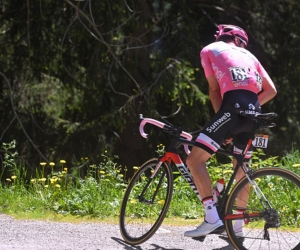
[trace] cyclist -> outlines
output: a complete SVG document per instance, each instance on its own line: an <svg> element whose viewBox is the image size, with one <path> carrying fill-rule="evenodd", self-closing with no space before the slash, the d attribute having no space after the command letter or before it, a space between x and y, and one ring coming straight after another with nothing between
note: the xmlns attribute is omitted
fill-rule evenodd
<svg viewBox="0 0 300 250"><path fill-rule="evenodd" d="M254 122L249 118L239 115L240 111L247 113L261 113L261 106L273 98L277 92L273 82L257 58L251 53L245 49L248 43L248 37L245 31L239 27L233 25L223 24L218 26L218 30L216 36L216 41L208 45L202 49L200 54L201 62L209 87L209 95L215 114L209 122L204 127L196 139L196 145L199 147L193 147L186 161L187 165L191 171L197 188L201 197L205 210L205 218L203 223L194 230L187 231L183 234L188 237L198 237L206 235L223 225L217 212L213 199L210 178L206 168L206 163L213 153L217 151L223 143L228 143L232 134L234 147L233 150L238 153L242 152L248 141L247 133L249 133ZM237 220L234 226L234 230L243 235L242 228L243 224L243 220ZM245 198L236 207L244 208L247 201L247 191L244 192ZM243 172L241 168L237 175L237 181L244 176ZM251 148L246 155L246 163L251 156ZM243 210L236 212L243 213Z"/></svg>

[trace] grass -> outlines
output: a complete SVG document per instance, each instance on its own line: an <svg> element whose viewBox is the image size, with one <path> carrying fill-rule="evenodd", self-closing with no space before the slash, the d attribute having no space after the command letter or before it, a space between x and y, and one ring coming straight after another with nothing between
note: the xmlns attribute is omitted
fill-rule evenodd
<svg viewBox="0 0 300 250"><path fill-rule="evenodd" d="M87 221L92 222L97 222L118 223L118 219L121 202L127 184L126 171L119 166L114 162L114 158L109 157L106 151L103 155L103 160L99 165L89 164L87 175L81 179L76 172L71 173L67 168L64 159L59 162L59 171L55 171L55 163L46 164L41 163L40 169L35 176L26 181L26 172L22 165L17 165L14 161L15 153L9 153L15 146L6 144L4 148L6 151L4 158L4 167L10 169L12 174L10 178L7 178L2 186L0 186L0 212L10 215L17 219L30 219L49 220L79 223ZM199 223L199 218L203 217L204 213L202 205L192 190L180 175L174 182L174 192L170 208L164 223L168 225L195 225ZM254 155L251 162L251 167L256 168L268 166L280 166L292 170L300 175L300 153L296 151L289 153L279 161L277 157L272 157L266 158L262 150L258 150ZM232 172L232 168L231 164L223 164L220 168L216 158L213 157L208 164L208 170L213 182L222 177L228 180ZM297 208L298 220L294 221L294 225L290 224L289 226L299 227L299 205ZM51 173L45 176L45 169L47 166L51 168ZM295 209L291 204L287 204L287 209ZM283 198L285 194L278 194L278 199Z"/></svg>

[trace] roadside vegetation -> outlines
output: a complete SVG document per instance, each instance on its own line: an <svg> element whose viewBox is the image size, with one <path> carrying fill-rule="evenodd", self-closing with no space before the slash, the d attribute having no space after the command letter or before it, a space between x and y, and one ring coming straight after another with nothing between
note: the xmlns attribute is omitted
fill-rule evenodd
<svg viewBox="0 0 300 250"><path fill-rule="evenodd" d="M69 220L94 220L117 221L124 191L130 178L127 174L127 168L115 164L116 156L111 157L106 150L102 155L102 162L98 164L91 164L87 163L88 159L83 159L87 164L87 172L83 178L76 171L68 169L68 163L64 160L49 163L41 162L34 176L29 176L22 164L16 163L14 159L18 153L14 151L15 147L15 140L10 143L3 143L2 148L4 151L3 165L4 169L1 174L3 182L0 188L0 212L19 218L23 218ZM182 220L192 220L203 216L203 208L195 194L181 176L174 172L174 190L172 202L167 217ZM272 157L266 158L262 150L257 150L252 158L251 164L253 168L259 168L269 166L276 166L285 168L300 174L300 153L296 151L287 154L281 159L277 157ZM208 170L214 182L223 177L228 180L232 172L232 167L230 163L221 165L217 162L216 158L212 158L208 164ZM299 217L294 224L289 224L290 227L299 227L300 221L300 201L299 199L291 204L286 204L285 209L292 214L296 213ZM4 170L9 170L10 177L5 179L3 177ZM270 183L276 192L276 183ZM278 199L282 199L282 194L278 192ZM134 165L133 170L136 171L139 167ZM156 152L160 153L161 149Z"/></svg>

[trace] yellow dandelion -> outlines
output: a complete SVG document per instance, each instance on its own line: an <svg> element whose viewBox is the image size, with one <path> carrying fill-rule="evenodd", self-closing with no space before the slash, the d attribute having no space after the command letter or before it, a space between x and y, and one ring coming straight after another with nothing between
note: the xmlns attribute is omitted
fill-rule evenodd
<svg viewBox="0 0 300 250"><path fill-rule="evenodd" d="M63 170L67 172L68 168L64 168Z"/></svg>
<svg viewBox="0 0 300 250"><path fill-rule="evenodd" d="M136 204L137 203L136 200L130 200L131 205L132 204Z"/></svg>
<svg viewBox="0 0 300 250"><path fill-rule="evenodd" d="M11 182L11 179L10 178L6 178L6 181Z"/></svg>
<svg viewBox="0 0 300 250"><path fill-rule="evenodd" d="M66 171L62 171L62 174L66 174Z"/></svg>
<svg viewBox="0 0 300 250"><path fill-rule="evenodd" d="M48 188L48 185L44 185L45 188Z"/></svg>
<svg viewBox="0 0 300 250"><path fill-rule="evenodd" d="M286 209L286 207L284 205L282 208L282 211L285 211Z"/></svg>
<svg viewBox="0 0 300 250"><path fill-rule="evenodd" d="M58 184L56 184L55 187L59 188L62 187Z"/></svg>
<svg viewBox="0 0 300 250"><path fill-rule="evenodd" d="M117 175L122 178L124 175L122 174Z"/></svg>
<svg viewBox="0 0 300 250"><path fill-rule="evenodd" d="M44 166L48 163L44 162L41 162L40 165L42 166Z"/></svg>
<svg viewBox="0 0 300 250"><path fill-rule="evenodd" d="M13 180L17 178L18 177L14 175L10 177L12 178L10 179L14 179Z"/></svg>
<svg viewBox="0 0 300 250"><path fill-rule="evenodd" d="M104 175L105 173L105 171L100 170L99 173Z"/></svg>
<svg viewBox="0 0 300 250"><path fill-rule="evenodd" d="M55 163L54 162L50 162L49 165L51 166L55 166Z"/></svg>
<svg viewBox="0 0 300 250"><path fill-rule="evenodd" d="M65 164L67 162L64 160L60 160L61 165L62 164Z"/></svg>
<svg viewBox="0 0 300 250"><path fill-rule="evenodd" d="M109 151L105 150L104 153L107 153Z"/></svg>
<svg viewBox="0 0 300 250"><path fill-rule="evenodd" d="M161 204L162 204L162 205L166 202L163 200L161 200L156 203Z"/></svg>
<svg viewBox="0 0 300 250"><path fill-rule="evenodd" d="M260 182L262 180L260 178L256 178L255 181Z"/></svg>
<svg viewBox="0 0 300 250"><path fill-rule="evenodd" d="M133 167L134 170L138 170L140 168L136 166Z"/></svg>
<svg viewBox="0 0 300 250"><path fill-rule="evenodd" d="M295 168L300 166L300 164L294 164L291 166L295 167Z"/></svg>
<svg viewBox="0 0 300 250"><path fill-rule="evenodd" d="M31 179L30 183L31 182L32 183L36 183L36 179Z"/></svg>
<svg viewBox="0 0 300 250"><path fill-rule="evenodd" d="M51 184L55 183L57 179L53 178L51 178L50 181Z"/></svg>
<svg viewBox="0 0 300 250"><path fill-rule="evenodd" d="M232 170L225 170L222 172L227 173L232 173L234 171Z"/></svg>
<svg viewBox="0 0 300 250"><path fill-rule="evenodd" d="M45 182L46 180L46 178L41 178L37 181L41 182Z"/></svg>

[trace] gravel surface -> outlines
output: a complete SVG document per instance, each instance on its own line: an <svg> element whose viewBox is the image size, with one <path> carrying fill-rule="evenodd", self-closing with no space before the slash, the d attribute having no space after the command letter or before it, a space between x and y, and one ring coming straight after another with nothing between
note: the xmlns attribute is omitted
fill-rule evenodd
<svg viewBox="0 0 300 250"><path fill-rule="evenodd" d="M124 242L120 234L118 225L98 223L71 223L47 221L27 220L16 220L9 216L5 215L0 215L0 250L51 250L111 250L116 249L133 250L182 250L186 249L191 250L197 249L206 250L211 250L215 249L224 250L230 250L234 249L227 240L222 239L216 235L207 236L204 242L199 242L183 236L183 231L192 229L189 227L168 227L162 226L153 237L146 242L138 246L131 246Z"/></svg>
<svg viewBox="0 0 300 250"><path fill-rule="evenodd" d="M206 250L219 249L226 250L231 248L226 241L221 240L216 236L211 236L202 243L184 237L183 233L187 228L180 227L172 228L161 227L155 235L146 242L138 246L131 246L124 242L120 234L118 225L95 223L71 223L47 221L27 220L16 220L9 216L5 215L0 215L0 249L3 250L26 250L98 250L102 249L106 250L119 249L129 250L133 249L138 250L150 249L154 250L163 249L167 250L196 249Z"/></svg>

